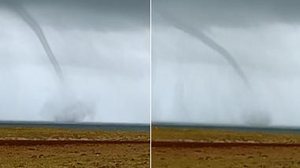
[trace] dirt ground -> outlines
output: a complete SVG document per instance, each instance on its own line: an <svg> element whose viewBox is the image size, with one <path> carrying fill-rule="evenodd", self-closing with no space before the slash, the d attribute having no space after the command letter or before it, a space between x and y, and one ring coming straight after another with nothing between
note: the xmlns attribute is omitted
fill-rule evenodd
<svg viewBox="0 0 300 168"><path fill-rule="evenodd" d="M205 168L209 167L214 168L254 168L259 167L264 168L295 168L300 167L300 144L298 143L299 135L288 134L280 133L281 134L273 133L249 132L240 132L221 130L193 129L181 129L155 128L152 131L153 140L152 147L152 164L154 168L163 168L167 167L172 168Z"/></svg>
<svg viewBox="0 0 300 168"><path fill-rule="evenodd" d="M195 168L193 167L205 168L209 167L214 168L254 168L258 167L283 168L295 168L300 167L300 147L226 147L224 148L220 147L216 147L180 148L157 148L155 147L151 149L153 150L152 157L153 161L152 163L154 168L166 167L173 168Z"/></svg>
<svg viewBox="0 0 300 168"><path fill-rule="evenodd" d="M84 131L50 128L52 129L34 128L0 128L0 167L6 168L19 167L28 167L32 168L39 167L51 168L70 167L82 168L97 167L103 168L126 167L130 168L135 167L140 168L149 167L149 158L150 154L149 143L149 132L106 131Z"/></svg>
<svg viewBox="0 0 300 168"><path fill-rule="evenodd" d="M148 144L81 144L79 145L42 145L34 146L36 145L24 146L0 146L0 167L6 168L15 167L31 167L29 168L38 167L51 167L55 168L64 167L100 167L104 168L121 167L142 167L140 168L148 167L149 163L149 148Z"/></svg>

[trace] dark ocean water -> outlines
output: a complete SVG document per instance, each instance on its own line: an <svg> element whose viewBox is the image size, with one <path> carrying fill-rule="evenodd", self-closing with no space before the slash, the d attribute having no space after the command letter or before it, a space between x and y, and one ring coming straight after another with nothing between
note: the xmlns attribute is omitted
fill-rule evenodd
<svg viewBox="0 0 300 168"><path fill-rule="evenodd" d="M79 123L62 123L54 122L34 121L0 121L0 128L3 127L26 127L55 128L67 128L74 129L95 130L116 131L148 131L150 130L150 126L146 124L137 124L117 123L98 123L92 122L94 123L89 122Z"/></svg>
<svg viewBox="0 0 300 168"><path fill-rule="evenodd" d="M285 133L300 134L300 127L295 127L279 126L259 127L252 126L248 126L228 125L208 125L200 124L180 123L164 123L159 122L155 123L152 123L152 127L161 127L172 128L191 129L198 129L196 128L203 129L207 129L226 130L238 131L247 132L264 132L269 133L267 132L274 133Z"/></svg>
<svg viewBox="0 0 300 168"><path fill-rule="evenodd" d="M3 127L34 127L57 128L65 128L76 129L91 130L120 131L150 131L150 124L139 124L117 123L99 123L93 122L71 123L50 122L38 121L0 121L0 128ZM266 132L283 133L287 133L300 134L300 127L273 126L267 127L240 126L234 125L213 125L201 124L179 123L157 122L152 123L152 127L180 128L181 129L209 129L224 130L228 130L248 132Z"/></svg>

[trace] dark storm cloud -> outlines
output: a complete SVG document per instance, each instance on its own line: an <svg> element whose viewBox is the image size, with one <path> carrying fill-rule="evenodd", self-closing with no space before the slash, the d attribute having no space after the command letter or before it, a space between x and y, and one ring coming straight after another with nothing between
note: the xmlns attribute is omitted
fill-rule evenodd
<svg viewBox="0 0 300 168"><path fill-rule="evenodd" d="M12 0L12 2L20 4L42 25L46 24L53 27L57 28L66 29L93 29L105 31L133 29L146 28L148 29L149 25L149 1L147 0L75 0ZM10 0L0 0L0 6L5 8L8 1Z"/></svg>
<svg viewBox="0 0 300 168"><path fill-rule="evenodd" d="M115 40L111 38L118 38L124 40L128 40L123 37L125 31L131 31L132 35L136 37L135 31L139 31L143 33L139 39L147 39L148 37L149 21L150 17L148 0L83 0L41 0L0 0L0 9L4 9L6 13L27 22L29 17L25 17L16 7L23 9L30 18L35 21L37 26L32 26L36 28L40 27L39 30L33 32L40 32L45 35L37 37L47 36L47 39L45 44L49 43L60 64L82 67L88 66L94 69L100 68L105 71L116 72L125 75L127 71L134 76L142 76L141 71L136 71L133 66L124 64L125 60L115 61L114 57L118 57L123 56L119 59L126 59L123 53L117 53L120 55L109 56L107 55L103 56L95 55L95 52L107 52L106 48L99 51L100 47L89 45L92 43L87 41L87 37L80 36L80 34L75 31L84 31L88 33L99 32L103 34L111 32L122 32L120 33L112 34L110 38L106 39L106 44L111 44L110 48L115 51L119 50L121 52L121 49L116 45L111 42ZM72 32L76 35L73 39L76 40L71 44L65 42L61 44L58 44L57 39L54 43L46 28L62 33L65 31ZM74 53L74 44L86 45L85 50ZM139 59L127 59L132 63L137 63L135 66L145 66L138 63L142 61ZM58 46L66 52L63 57L54 49ZM88 55L89 59L82 60L83 54ZM98 39L108 38L98 34ZM133 46L128 45L128 49L133 49ZM50 48L49 45L43 45L47 48ZM77 50L78 50L83 47L78 47ZM49 58L54 58L50 56Z"/></svg>
<svg viewBox="0 0 300 168"><path fill-rule="evenodd" d="M282 0L266 0L262 1L258 0L253 0L249 1L245 0L229 0L225 1L219 0L189 0L185 1L177 0L153 0L153 40L159 39L163 36L166 38L170 38L170 44L168 44L164 47L170 47L176 39L173 39L182 31L190 36L189 38L185 38L181 37L182 45L178 46L180 48L186 47L190 44L184 44L189 42L194 38L201 42L198 45L203 47L203 44L207 44L203 38L198 38L201 35L210 41L214 41L217 45L222 47L225 52L232 56L226 58L223 53L223 58L229 62L231 62L232 67L236 67L236 64L240 64L242 60L237 57L241 57L241 55L232 54L231 49L225 46L229 44L223 44L218 42L218 37L216 38L212 32L213 29L234 31L234 29L238 30L255 29L263 28L274 25L284 25L295 26L300 23L300 1L294 0L280 1ZM169 61L180 61L188 63L206 62L213 64L224 64L220 59L214 59L216 56L195 56L196 53L191 53L191 51L184 51L190 54L180 55L178 54L174 55L164 54L155 50L157 48L161 45L162 40L158 40L158 42L153 43L154 53L160 54L160 58L153 58L154 62L158 59L162 60L166 59ZM168 37L161 32L167 29L170 31L174 28L181 31L174 31L174 37ZM242 45L248 41L239 41L238 45ZM239 72L243 71L242 68L234 68ZM169 19L166 15L171 17L174 19ZM178 26L180 22L182 26ZM234 42L229 43L233 44Z"/></svg>
<svg viewBox="0 0 300 168"><path fill-rule="evenodd" d="M219 26L232 27L255 26L263 24L269 24L270 22L277 23L275 22L286 23L300 23L300 12L299 8L300 4L300 1L296 0L284 0L286 1L278 0L225 0L188 0L184 1L180 0L162 0L160 1L153 1L154 17L155 18L159 20L158 16L161 11L168 12L175 16L180 20L184 20L190 24L196 26L202 27Z"/></svg>

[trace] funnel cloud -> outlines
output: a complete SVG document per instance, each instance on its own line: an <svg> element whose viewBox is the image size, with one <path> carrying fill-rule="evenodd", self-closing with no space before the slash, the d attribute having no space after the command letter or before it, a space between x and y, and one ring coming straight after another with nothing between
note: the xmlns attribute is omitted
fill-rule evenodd
<svg viewBox="0 0 300 168"><path fill-rule="evenodd" d="M185 24L181 21L177 19L176 19L170 15L165 13L160 13L163 18L169 23L175 27L190 35L192 37L194 37L198 39L213 50L220 54L233 68L248 88L249 87L250 87L249 81L239 65L232 55L226 49L216 42L211 38L205 34L205 33L200 30L189 26L189 24Z"/></svg>
<svg viewBox="0 0 300 168"><path fill-rule="evenodd" d="M62 82L63 80L63 73L61 67L58 62L52 51L50 46L44 33L42 29L38 23L35 20L26 10L26 9L22 6L21 1L7 1L6 5L8 5L11 10L12 10L21 18L27 23L36 35L44 49L46 54L56 73L58 77Z"/></svg>

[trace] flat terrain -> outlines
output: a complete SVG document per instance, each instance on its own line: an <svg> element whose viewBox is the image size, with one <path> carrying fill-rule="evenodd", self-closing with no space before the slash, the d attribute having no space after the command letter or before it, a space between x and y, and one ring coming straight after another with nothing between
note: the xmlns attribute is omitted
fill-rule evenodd
<svg viewBox="0 0 300 168"><path fill-rule="evenodd" d="M214 129L190 128L176 128L152 127L152 135L153 139L152 144L152 159L153 167L157 168L164 167L170 167L174 168L179 167L211 167L216 168L220 167L224 168L257 167L269 167L273 168L280 167L300 167L300 134L279 132L250 131L246 131Z"/></svg>
<svg viewBox="0 0 300 168"><path fill-rule="evenodd" d="M88 130L73 129L53 128L24 128L20 127L14 128L10 127L6 128L1 126L0 131L0 167L6 168L15 167L64 167L101 167L105 168L114 167L149 167L149 158L150 154L149 143L149 131L116 131Z"/></svg>

